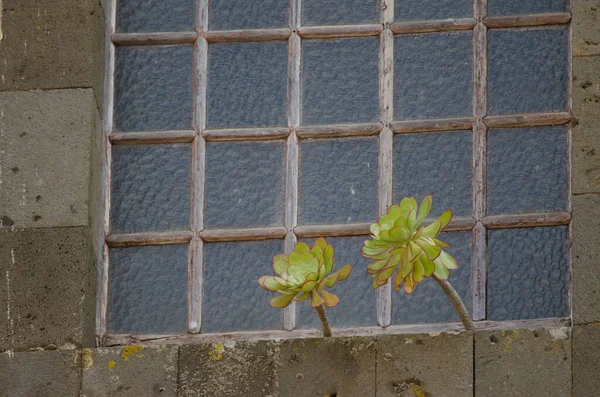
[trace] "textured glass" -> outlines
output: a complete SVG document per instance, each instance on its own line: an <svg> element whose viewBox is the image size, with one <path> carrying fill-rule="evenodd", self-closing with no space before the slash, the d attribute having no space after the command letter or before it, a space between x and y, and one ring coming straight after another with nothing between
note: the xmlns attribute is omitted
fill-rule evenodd
<svg viewBox="0 0 600 397"><path fill-rule="evenodd" d="M193 79L193 46L145 46L143 47L116 47L116 59L114 109L114 128L118 131L127 132L131 131L192 129L193 93L194 84Z"/></svg>
<svg viewBox="0 0 600 397"><path fill-rule="evenodd" d="M524 228L489 230L488 235L488 279L487 284L488 320L515 320L560 317L567 317L569 313L569 247L567 226Z"/></svg>
<svg viewBox="0 0 600 397"><path fill-rule="evenodd" d="M116 25L117 32L169 32L194 31L195 13L195 0L117 0L116 8L117 12L116 19Z"/></svg>
<svg viewBox="0 0 600 397"><path fill-rule="evenodd" d="M526 30L491 30L488 34L489 38L488 83L488 105L490 114L503 114L564 111L567 109L568 91L569 40L567 27L561 28Z"/></svg>
<svg viewBox="0 0 600 397"><path fill-rule="evenodd" d="M491 129L488 134L488 160L487 177L488 214L546 212L567 210L568 178L568 147L567 128L562 126L513 129Z"/></svg>
<svg viewBox="0 0 600 397"><path fill-rule="evenodd" d="M286 147L284 141L268 141L266 142L226 142L208 143L206 153L205 226L209 228L234 227L251 227L279 225L283 225L283 209Z"/></svg>
<svg viewBox="0 0 600 397"><path fill-rule="evenodd" d="M355 236L353 237L333 237L326 238L327 242L333 246L335 254L334 259L335 263L334 272L346 264L352 265L353 269L348 279L340 282L331 289L326 288L326 290L335 294L340 298L340 303L334 308L326 309L332 328L345 328L359 326L377 326L376 291L372 286L372 281L365 271L368 261L359 254L364 241L369 236ZM321 328L321 323L314 308L310 308L310 300L303 302L298 302L299 312L298 328ZM312 247L314 239L303 240Z"/></svg>
<svg viewBox="0 0 600 397"><path fill-rule="evenodd" d="M395 324L411 324L432 323L459 322L460 319L452 304L435 280L430 278L417 285L412 294L406 294L404 290L393 292L393 315ZM444 250L457 259L459 265L458 269L451 271L449 281L463 301L469 312L471 312L472 304L471 281L471 261L472 231L462 231L458 232L445 232L440 234L440 239L452 245Z"/></svg>
<svg viewBox="0 0 600 397"><path fill-rule="evenodd" d="M459 33L436 33L405 35L400 35L395 38L394 56L395 60L394 91L395 119L441 118L446 117L468 116L472 115L473 68L472 63L472 49L473 45L471 32Z"/></svg>
<svg viewBox="0 0 600 397"><path fill-rule="evenodd" d="M204 279L203 322L202 332L220 332L277 329L281 329L281 310L270 307L269 300L277 295L260 287L257 281L260 276L273 274L272 259L274 255L283 253L283 240L258 241L215 243L206 243L204 254Z"/></svg>
<svg viewBox="0 0 600 397"><path fill-rule="evenodd" d="M279 28L288 26L288 0L210 0L209 23L209 30L216 30L264 29L269 28Z"/></svg>
<svg viewBox="0 0 600 397"><path fill-rule="evenodd" d="M186 144L175 144L173 145L117 145L112 148L111 220L111 232L116 233L127 233L182 229L189 229L191 147Z"/></svg>
<svg viewBox="0 0 600 397"><path fill-rule="evenodd" d="M488 15L492 16L499 15L531 14L559 12L568 12L568 0L488 0Z"/></svg>
<svg viewBox="0 0 600 397"><path fill-rule="evenodd" d="M471 199L472 138L471 130L451 132L407 134L395 135L394 142L393 197L395 202L399 202L403 197L414 196L420 201L428 194L433 194L433 206L430 216L438 216L447 209L452 209L455 216L470 216L472 212Z"/></svg>
<svg viewBox="0 0 600 397"><path fill-rule="evenodd" d="M208 56L208 101L207 105L208 119L208 127L213 128L251 127L282 126L286 125L287 70L287 42L257 42L253 43L224 43L210 44Z"/></svg>
<svg viewBox="0 0 600 397"><path fill-rule="evenodd" d="M473 18L473 0L397 0L395 3L395 21L434 20L456 18Z"/></svg>
<svg viewBox="0 0 600 397"><path fill-rule="evenodd" d="M352 139L341 139L302 141L300 147L299 213L299 224L350 223L375 221L378 209L378 138L354 138Z"/></svg>
<svg viewBox="0 0 600 397"><path fill-rule="evenodd" d="M304 26L319 25L334 25L345 24L349 25L367 23L376 23L378 19L378 0L302 0L302 20Z"/></svg>
<svg viewBox="0 0 600 397"><path fill-rule="evenodd" d="M176 333L186 333L187 324L188 244L147 246L110 249L108 331L114 333L161 334Z"/></svg>
<svg viewBox="0 0 600 397"><path fill-rule="evenodd" d="M302 47L303 60L302 65L302 125L318 124L352 123L378 121L379 117L379 75L378 38L347 38L334 40L304 40Z"/></svg>

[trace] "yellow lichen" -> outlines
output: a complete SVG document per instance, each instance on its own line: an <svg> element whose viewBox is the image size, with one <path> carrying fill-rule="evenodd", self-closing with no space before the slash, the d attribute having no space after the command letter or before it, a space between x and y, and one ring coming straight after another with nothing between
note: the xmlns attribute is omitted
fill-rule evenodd
<svg viewBox="0 0 600 397"><path fill-rule="evenodd" d="M214 344L209 352L209 358L214 361L218 361L222 359L223 358L224 344Z"/></svg>
<svg viewBox="0 0 600 397"><path fill-rule="evenodd" d="M121 356L124 360L128 360L130 357L139 358L143 358L143 353L142 355L143 347L141 346L125 346L123 349Z"/></svg>
<svg viewBox="0 0 600 397"><path fill-rule="evenodd" d="M419 385L413 384L411 388L411 390L414 396L417 397L425 397L425 393L420 389L424 386L423 385Z"/></svg>
<svg viewBox="0 0 600 397"><path fill-rule="evenodd" d="M115 361L111 361L108 363L108 367L111 369L112 369L116 366L116 362Z"/></svg>
<svg viewBox="0 0 600 397"><path fill-rule="evenodd" d="M93 365L93 350L88 348L84 348L83 350L82 348L82 367L84 371L86 371L90 369Z"/></svg>

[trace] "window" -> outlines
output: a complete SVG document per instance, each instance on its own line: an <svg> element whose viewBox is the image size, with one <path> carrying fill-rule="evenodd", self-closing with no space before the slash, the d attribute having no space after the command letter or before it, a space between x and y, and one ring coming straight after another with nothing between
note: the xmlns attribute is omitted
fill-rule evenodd
<svg viewBox="0 0 600 397"><path fill-rule="evenodd" d="M109 34L106 88L106 192L104 214L106 239L97 330L106 343L123 343L176 334L169 340L186 340L244 331L244 337L310 334L318 326L309 308L291 305L280 313L268 306L269 295L255 282L260 275L271 273L271 256L293 248L294 243L324 236L336 247L337 265L354 264L354 274L338 290L343 303L328 312L338 333L395 332L421 323L426 330L458 328L458 317L434 283L424 283L411 295L392 292L389 286L373 291L358 252L372 222L394 202L409 194L420 198L433 192L434 216L451 207L456 217L444 235L460 265L450 279L477 321L487 327L518 321L561 322L570 316L570 259L569 255L570 191L570 15L567 1L497 0L354 0L114 0L108 5Z"/></svg>

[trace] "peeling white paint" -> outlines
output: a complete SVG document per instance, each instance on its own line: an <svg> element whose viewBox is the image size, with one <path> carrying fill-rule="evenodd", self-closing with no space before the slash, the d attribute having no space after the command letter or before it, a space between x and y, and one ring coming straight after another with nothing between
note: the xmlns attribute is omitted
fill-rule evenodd
<svg viewBox="0 0 600 397"><path fill-rule="evenodd" d="M236 343L235 341L228 341L224 343L224 346L229 349L233 349L235 347Z"/></svg>
<svg viewBox="0 0 600 397"><path fill-rule="evenodd" d="M554 328L549 330L549 332L552 338L556 340L563 340L568 339L568 328L564 327L562 328Z"/></svg>

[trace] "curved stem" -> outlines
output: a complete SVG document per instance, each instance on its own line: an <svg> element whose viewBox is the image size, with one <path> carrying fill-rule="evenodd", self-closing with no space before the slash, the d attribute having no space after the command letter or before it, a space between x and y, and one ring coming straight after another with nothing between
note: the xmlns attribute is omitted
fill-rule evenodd
<svg viewBox="0 0 600 397"><path fill-rule="evenodd" d="M326 337L330 337L333 335L332 334L328 318L327 317L323 303L319 306L315 307L321 322L323 330L323 336Z"/></svg>
<svg viewBox="0 0 600 397"><path fill-rule="evenodd" d="M466 330L472 331L474 327L472 320L463 302L457 292L447 280L441 280L433 275L433 277L440 286L451 302L459 315Z"/></svg>

